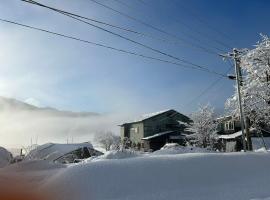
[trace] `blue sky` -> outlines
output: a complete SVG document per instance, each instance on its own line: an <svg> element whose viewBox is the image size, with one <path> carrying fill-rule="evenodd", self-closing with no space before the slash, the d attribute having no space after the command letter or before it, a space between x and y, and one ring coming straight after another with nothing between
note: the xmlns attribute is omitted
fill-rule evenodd
<svg viewBox="0 0 270 200"><path fill-rule="evenodd" d="M185 113L189 113L196 109L199 103L211 103L218 110L222 110L225 100L233 94L233 82L225 79L221 81L207 93L199 99L192 101L197 96L214 81L218 78L216 75L140 58L46 34L22 28L0 22L0 95L25 100L44 106L54 107L65 110L98 112L103 113L121 112L134 114L152 112L169 108L173 108ZM213 41L218 40L232 47L243 48L251 48L260 38L259 33L269 34L270 30L269 23L270 15L269 10L270 2L266 0L226 0L221 1L209 0L144 0L144 4L137 0L119 0L126 3L129 7L114 0L96 0L121 11L193 43L197 43L206 47L213 46L229 51L231 49L227 49ZM173 60L127 41L45 9L30 5L17 0L2 0L0 6L0 18L11 20L82 38L88 40L168 60ZM132 29L159 37L170 38L163 34L102 7L89 0L40 0L42 3L82 15ZM109 29L113 31L158 49L200 65L206 66L210 69L222 73L228 70L229 65L216 55L212 55L185 45L178 45L161 42L114 29ZM192 28L190 29L183 25L183 22ZM227 35L230 39L222 35ZM200 22L198 18L204 22ZM196 38L199 42L192 38Z"/></svg>

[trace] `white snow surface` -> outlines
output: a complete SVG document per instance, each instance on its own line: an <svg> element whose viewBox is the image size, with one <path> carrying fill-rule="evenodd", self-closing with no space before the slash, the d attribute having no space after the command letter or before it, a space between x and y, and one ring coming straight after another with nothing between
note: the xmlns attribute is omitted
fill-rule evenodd
<svg viewBox="0 0 270 200"><path fill-rule="evenodd" d="M33 150L29 152L25 159L28 160L44 160L53 161L58 158L59 158L66 154L83 147L91 148L92 149L93 147L91 143L86 142L84 143L78 143L66 144L48 143L39 146Z"/></svg>
<svg viewBox="0 0 270 200"><path fill-rule="evenodd" d="M33 183L35 187L39 187L41 183L45 183L49 178L50 177L56 174L61 171L61 169L67 167L66 165L55 163L45 160L33 160L29 161L23 161L18 163L12 164L0 169L0 181L7 179L17 178L25 180L29 183Z"/></svg>
<svg viewBox="0 0 270 200"><path fill-rule="evenodd" d="M255 150L259 149L264 148L264 145L261 138L259 137L252 137L252 141L253 149ZM270 137L264 137L264 139L266 146L267 150L270 150Z"/></svg>
<svg viewBox="0 0 270 200"><path fill-rule="evenodd" d="M98 157L93 160L113 159L119 159L132 158L140 156L142 156L142 153L138 152L139 151L126 150L120 151L122 150L112 150L114 151L109 151L105 153L105 154Z"/></svg>
<svg viewBox="0 0 270 200"><path fill-rule="evenodd" d="M153 151L153 155L158 155L175 154L192 153L202 153L211 152L210 150L197 147L189 146L180 146L179 144L175 143L167 143L169 144L165 144L161 149L154 152Z"/></svg>
<svg viewBox="0 0 270 200"><path fill-rule="evenodd" d="M11 161L12 159L12 154L4 148L2 147L0 147L0 168L3 167L7 166Z"/></svg>
<svg viewBox="0 0 270 200"><path fill-rule="evenodd" d="M151 155L143 156L127 159L106 159L96 162L80 163L67 168L62 169L60 173L50 178L41 188L48 189L52 191L57 191L57 199L70 200L171 200L234 200L269 199L270 195L270 175L269 171L270 165L270 154L265 152L251 153L239 152L241 153L200 153L168 155Z"/></svg>

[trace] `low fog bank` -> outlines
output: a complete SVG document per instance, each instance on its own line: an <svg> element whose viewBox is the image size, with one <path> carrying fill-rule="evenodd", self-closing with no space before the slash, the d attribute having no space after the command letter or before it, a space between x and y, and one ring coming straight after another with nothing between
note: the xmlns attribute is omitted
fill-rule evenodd
<svg viewBox="0 0 270 200"><path fill-rule="evenodd" d="M7 148L20 148L23 146L27 146L31 144L31 142L41 144L48 142L57 142L64 143L68 141L79 142L85 142L93 139L94 134L109 131L119 134L119 128L117 125L121 123L125 117L123 114L100 114L88 112L77 112L61 111L51 108L40 108L12 99L8 99L1 97L0 100L0 146L3 146Z"/></svg>

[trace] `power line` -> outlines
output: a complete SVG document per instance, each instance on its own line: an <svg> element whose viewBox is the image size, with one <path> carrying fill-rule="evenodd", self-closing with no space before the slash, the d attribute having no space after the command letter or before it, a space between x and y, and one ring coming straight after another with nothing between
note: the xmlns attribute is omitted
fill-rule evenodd
<svg viewBox="0 0 270 200"><path fill-rule="evenodd" d="M227 46L222 43L224 42L221 42L212 37L211 37L208 35L198 30L193 28L181 20L181 21L178 19L170 18L170 20L172 20L182 25L183 25L190 30L196 32L198 34L202 35L211 41L213 41L218 44L226 47L227 49ZM192 38L192 39L197 41L198 42L202 43L202 41L196 37L187 33L183 31L181 32L188 37ZM208 46L218 51L225 53L225 50L223 50L217 47L211 45L211 47L208 43ZM127 6L129 6L128 4L123 2L119 0L114 0L120 4ZM149 5L148 5L148 7L153 7ZM169 0L168 2L170 2Z"/></svg>
<svg viewBox="0 0 270 200"><path fill-rule="evenodd" d="M122 49L117 48L99 43L93 42L75 37L67 35L60 33L55 32L40 28L20 23L13 21L8 20L0 18L0 21L3 22L8 23L19 26L34 30L43 32L58 36L73 40L101 47L127 54L148 59L157 61L169 64L175 65L186 68L191 69L198 70L213 74L220 76L225 77L225 75L217 73L213 73L203 69L190 66L184 65L180 63L174 62L167 60L160 59L155 57L148 56L134 52Z"/></svg>
<svg viewBox="0 0 270 200"><path fill-rule="evenodd" d="M123 5L128 8L134 9L134 8L126 3L122 2L124 1L117 0L113 0L116 2L120 4L121 5Z"/></svg>
<svg viewBox="0 0 270 200"><path fill-rule="evenodd" d="M204 95L211 89L216 85L223 79L221 78L216 79L214 82L213 82L205 89L198 95L194 98L188 103L187 104L186 106L189 106L197 100L199 99ZM230 66L229 69L223 74L226 74L231 71L231 68L232 70L234 66Z"/></svg>
<svg viewBox="0 0 270 200"><path fill-rule="evenodd" d="M142 0L136 0L142 4L147 4Z"/></svg>
<svg viewBox="0 0 270 200"><path fill-rule="evenodd" d="M104 31L113 35L121 38L128 41L143 47L152 51L160 54L174 59L189 65L206 70L212 73L216 73L220 75L220 73L213 71L204 66L199 65L191 62L184 59L182 59L170 54L154 48L150 46L144 44L136 41L127 37L123 36L119 34L106 29L99 26L95 25L83 20L67 14L57 10L58 9L54 10L52 10L64 15L65 15L78 21L82 22L98 29ZM45 7L41 4L38 4L38 6ZM27 3L36 2L31 0L32 1ZM26 0L21 0L24 1Z"/></svg>
<svg viewBox="0 0 270 200"><path fill-rule="evenodd" d="M184 8L184 10L189 11L190 15L202 24L206 26L207 28L212 30L225 38L233 42L232 38L223 32L215 28L208 23L202 19L195 13L192 11L187 7L182 4L180 6L179 1L174 0L175 4L179 6ZM233 48L229 46L231 45L228 45L224 43L222 43L226 46L231 49Z"/></svg>
<svg viewBox="0 0 270 200"><path fill-rule="evenodd" d="M47 8L53 10L57 12L62 12L60 13L66 14L83 19L91 21L97 23L114 28L128 32L153 39L159 41L164 42L175 45L179 45L179 42L177 41L170 40L163 38L157 37L147 33L143 33L138 31L133 30L129 28L121 27L117 25L113 25L113 24L98 20L89 18L84 16L79 15L74 13L69 12L59 9L48 6L37 2L32 0L21 0L28 3L29 3ZM200 49L196 48L194 49L198 50ZM180 45L184 45L186 44L182 44ZM205 52L208 53L210 52ZM212 52L211 54L213 54Z"/></svg>
<svg viewBox="0 0 270 200"><path fill-rule="evenodd" d="M118 14L130 19L139 23L156 31L160 32L173 38L177 40L185 43L189 45L200 49L209 53L220 55L218 53L212 50L206 48L200 45L195 44L180 37L174 34L168 32L155 26L154 26L139 19L127 14L113 8L109 6L99 2L95 0L89 0L101 6L114 12L118 13Z"/></svg>

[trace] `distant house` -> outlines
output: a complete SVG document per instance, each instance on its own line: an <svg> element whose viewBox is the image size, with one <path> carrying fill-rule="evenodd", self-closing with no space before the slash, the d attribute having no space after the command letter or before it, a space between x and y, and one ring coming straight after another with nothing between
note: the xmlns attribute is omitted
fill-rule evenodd
<svg viewBox="0 0 270 200"><path fill-rule="evenodd" d="M191 122L190 118L172 109L169 110L167 110L154 113L147 114L136 120L129 122L124 123L120 125L121 129L121 139L123 140L128 139L130 143L128 145L131 147L146 150L144 151L152 150L154 151L159 149L168 142L173 142L181 144L185 144L185 134L184 136L186 125Z"/></svg>
<svg viewBox="0 0 270 200"><path fill-rule="evenodd" d="M226 135L231 134L237 132L241 130L241 125L239 117L228 116L224 116L226 117L217 118L218 126L217 130L220 135Z"/></svg>
<svg viewBox="0 0 270 200"><path fill-rule="evenodd" d="M225 116L227 117L222 117L217 119L218 125L217 132L218 134L219 148L221 151L228 152L241 151L243 148L241 125L240 118L231 116ZM270 139L270 132L268 127L266 126L261 125L260 129L251 128L249 131L251 135L251 139L256 143L255 141L261 141L263 135L267 141L268 140ZM259 145L255 144L253 144L253 148L255 148Z"/></svg>
<svg viewBox="0 0 270 200"><path fill-rule="evenodd" d="M241 125L240 118L238 117L230 116L226 116L217 119L218 125L217 129L219 145L219 150L226 152L230 152L241 151L243 148L242 138Z"/></svg>

